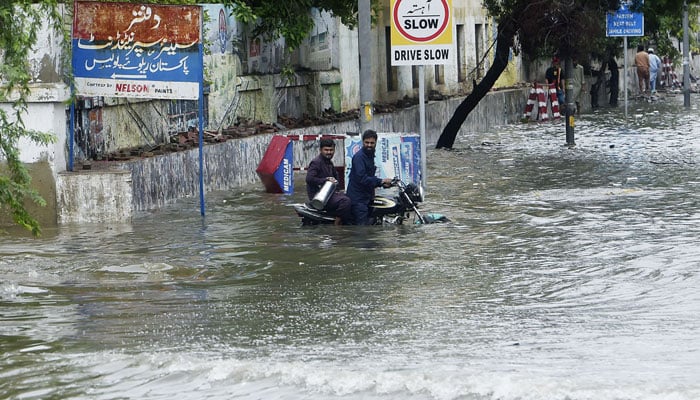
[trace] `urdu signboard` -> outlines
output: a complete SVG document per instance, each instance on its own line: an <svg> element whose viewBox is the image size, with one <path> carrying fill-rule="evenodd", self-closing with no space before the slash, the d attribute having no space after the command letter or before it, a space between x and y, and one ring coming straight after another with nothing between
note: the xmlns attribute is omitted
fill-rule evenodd
<svg viewBox="0 0 700 400"><path fill-rule="evenodd" d="M132 97L198 100L202 65L202 9L198 6L182 6L143 4L90 2L77 1L75 5L72 36L73 70L77 94L87 96Z"/></svg>
<svg viewBox="0 0 700 400"><path fill-rule="evenodd" d="M437 65L448 64L453 57L454 50L453 41L453 31L451 7L451 0L391 0L391 65Z"/></svg>

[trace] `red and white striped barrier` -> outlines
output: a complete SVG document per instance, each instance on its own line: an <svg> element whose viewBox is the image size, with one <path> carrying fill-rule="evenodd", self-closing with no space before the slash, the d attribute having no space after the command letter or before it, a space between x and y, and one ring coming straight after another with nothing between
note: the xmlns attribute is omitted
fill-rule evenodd
<svg viewBox="0 0 700 400"><path fill-rule="evenodd" d="M536 119L539 121L545 121L549 120L549 114L547 104L547 97L550 100L553 119L558 119L562 115L560 115L558 99L556 93L556 89L547 84L541 85L537 83L534 83L530 91L527 102L525 111L522 118L527 121L531 121L535 103L538 105ZM546 89L548 93L545 92L545 86L548 89Z"/></svg>
<svg viewBox="0 0 700 400"><path fill-rule="evenodd" d="M533 112L534 105L537 101L537 86L539 86L535 83L533 87L530 90L525 110L523 115L523 119L529 121L532 115L532 110Z"/></svg>
<svg viewBox="0 0 700 400"><path fill-rule="evenodd" d="M560 114L558 98L557 94L557 90L553 85L549 87L549 99L551 103L551 107L553 119L558 119L562 116Z"/></svg>
<svg viewBox="0 0 700 400"><path fill-rule="evenodd" d="M673 68L673 63L669 57L664 57L662 64L662 71L663 73L661 79L663 86L667 88L678 88L682 87L681 83L678 81L677 76Z"/></svg>

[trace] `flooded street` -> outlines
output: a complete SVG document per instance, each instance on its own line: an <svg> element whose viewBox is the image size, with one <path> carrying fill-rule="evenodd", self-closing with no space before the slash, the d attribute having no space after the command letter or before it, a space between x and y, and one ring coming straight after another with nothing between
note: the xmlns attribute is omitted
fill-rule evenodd
<svg viewBox="0 0 700 400"><path fill-rule="evenodd" d="M428 194L422 209L447 215L451 224L389 227L302 227L290 204L306 200L300 175L295 196L265 194L261 184L207 195L207 218L199 217L198 199L188 199L136 218L131 224L103 226L82 225L47 228L38 240L16 232L0 236L0 399L303 399L634 400L697 400L700 390L700 110L684 110L682 94L656 103L631 102L627 120L623 108L599 110L576 119L576 147L566 147L563 122L509 126L459 137L453 151L428 149Z"/></svg>

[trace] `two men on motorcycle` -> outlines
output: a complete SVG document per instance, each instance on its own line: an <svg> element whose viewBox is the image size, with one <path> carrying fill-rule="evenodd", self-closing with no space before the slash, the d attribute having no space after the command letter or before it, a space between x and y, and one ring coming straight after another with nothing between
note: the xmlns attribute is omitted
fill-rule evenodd
<svg viewBox="0 0 700 400"><path fill-rule="evenodd" d="M337 225L344 224L369 225L374 224L400 224L413 216L415 223L449 222L447 218L439 214L421 215L416 204L424 200L422 190L418 185L411 183L407 184L398 178L380 178L376 176L375 153L378 135L374 130L366 130L362 136L362 148L353 155L346 195L337 189L339 175L332 162L335 151L335 141L328 139L320 140L320 153L309 166L306 178L308 197L312 202L293 206L300 217L303 225L313 225L333 223ZM379 187L389 188L395 185L398 190L396 196L389 198L383 196L375 197L375 190Z"/></svg>
<svg viewBox="0 0 700 400"><path fill-rule="evenodd" d="M376 177L375 152L378 135L374 130L366 130L362 136L362 147L352 158L352 164L349 176L347 194L343 194L339 189L335 190L325 205L324 210L335 217L335 225L349 224L366 225L371 224L370 208L375 196L375 188L382 187L387 188L391 186L391 178L382 178ZM333 164L332 159L335 153L335 142L330 139L321 139L320 144L320 154L312 160L307 170L306 180L308 197L312 201L327 181L338 183L338 173Z"/></svg>

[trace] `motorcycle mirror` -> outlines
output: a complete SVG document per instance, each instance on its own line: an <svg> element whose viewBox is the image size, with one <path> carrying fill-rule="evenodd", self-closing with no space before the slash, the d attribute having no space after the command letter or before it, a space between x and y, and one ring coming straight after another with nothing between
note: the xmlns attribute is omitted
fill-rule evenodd
<svg viewBox="0 0 700 400"><path fill-rule="evenodd" d="M422 184L420 184L418 185L419 197L420 195L419 200L421 202L423 202L425 198L424 188Z"/></svg>

